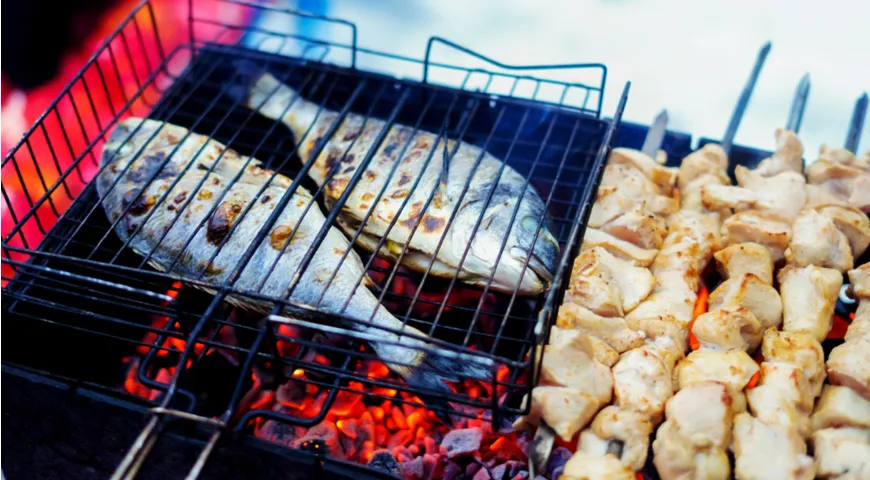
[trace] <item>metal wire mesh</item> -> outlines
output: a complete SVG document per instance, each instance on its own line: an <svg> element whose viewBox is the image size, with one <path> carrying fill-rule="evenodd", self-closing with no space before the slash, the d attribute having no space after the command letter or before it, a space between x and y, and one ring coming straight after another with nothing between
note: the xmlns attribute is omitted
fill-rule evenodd
<svg viewBox="0 0 870 480"><path fill-rule="evenodd" d="M599 119L606 69L597 63L523 68L502 65L442 39L432 38L422 61L360 48L354 24L250 2L229 1L254 9L271 9L289 17L314 18L350 32L348 44L217 21L209 2L190 2L190 43L166 52L155 34L156 45L146 45L142 30L160 30L148 1L140 4L2 163L3 195L10 220L3 239L3 305L12 334L51 338L3 358L101 385L112 384L111 374L83 360L57 364L56 359L76 356L80 349L103 348L99 363L125 357L139 348L143 356L137 379L156 390L186 398L189 410L197 401L193 366L215 351L237 360L223 408L236 409L254 371L305 369L312 374L306 379L330 392L319 413L327 411L339 392L360 385L407 392L407 400L447 410L445 393L415 388L395 378L371 378L359 366L375 359L368 337L339 326L362 321L359 315L338 314L292 300L289 291L282 297L237 289L233 281L219 283L150 269L149 254L135 255L117 234L99 203L92 180L100 171L99 157L110 132L119 121L132 115L163 120L216 140L243 155L259 159L269 169L293 179L290 191L301 185L315 194L307 208L326 210L326 225L301 264L303 271L328 228L332 228L346 195L328 210L323 207L324 189L305 176L312 164L302 162L296 149L301 142L282 125L244 107L231 92L242 83L237 59L270 71L324 111L336 112L333 130L350 114L386 122L378 141L396 124L479 146L528 179L523 188L537 190L552 218L551 231L561 247L554 288L534 297L492 291L492 277L482 289L465 286L457 277L442 279L430 274L432 265L422 274L359 251L379 302L406 325L420 330L435 351L458 358L486 359L492 370L491 391L506 395L473 396L459 386L449 398L452 403L493 410L494 417L522 413L518 400L532 388L528 378L535 366L534 349L543 341L564 288L609 143L621 110L610 124ZM244 319L226 307L229 297L273 305L270 316ZM436 48L449 47L494 71L434 62ZM395 63L413 79L402 79L362 69L372 57ZM541 80L524 72L549 69L591 79L590 83ZM153 378L155 365L170 362L183 366L170 378ZM121 72L133 72L135 89L124 89ZM289 314L299 336L281 334ZM329 358L327 363L313 361L308 353L315 350ZM46 126L53 121L64 134L50 137ZM197 25L213 26L207 38L195 33ZM239 336L230 343L220 335L230 327ZM278 345L295 344L294 355L284 355ZM269 233L274 218L259 231L257 243ZM412 333L378 327L401 338ZM316 417L287 419L297 423L316 422ZM296 47L295 56L273 55ZM96 104L108 104L110 115L99 110ZM324 344L323 333L340 339ZM251 257L239 258L239 272ZM97 59L109 57L110 70ZM210 293L185 293L206 287ZM154 318L166 319L155 327Z"/></svg>

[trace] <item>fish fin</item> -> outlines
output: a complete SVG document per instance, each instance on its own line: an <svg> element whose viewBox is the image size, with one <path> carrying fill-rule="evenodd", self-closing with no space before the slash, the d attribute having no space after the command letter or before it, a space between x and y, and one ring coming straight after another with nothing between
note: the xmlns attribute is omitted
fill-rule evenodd
<svg viewBox="0 0 870 480"><path fill-rule="evenodd" d="M492 362L488 359L481 359L477 361L471 361L445 356L430 350L417 352L417 368L404 365L389 364L390 368L403 377L409 385L423 389L437 396L421 394L419 396L424 403L438 415L440 419L448 425L452 425L451 414L457 413L447 400L456 393L444 382L456 382L466 379L474 379L490 383L492 376Z"/></svg>
<svg viewBox="0 0 870 480"><path fill-rule="evenodd" d="M237 73L237 79L225 82L224 91L236 101L268 118L275 120L282 120L283 115L287 111L290 104L298 95L296 91L280 81L263 66L247 60L241 60L233 63Z"/></svg>

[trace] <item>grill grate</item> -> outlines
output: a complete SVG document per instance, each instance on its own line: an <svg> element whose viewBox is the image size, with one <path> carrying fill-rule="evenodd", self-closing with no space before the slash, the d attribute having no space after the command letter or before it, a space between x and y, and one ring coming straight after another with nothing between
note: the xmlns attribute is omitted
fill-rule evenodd
<svg viewBox="0 0 870 480"><path fill-rule="evenodd" d="M352 31L352 44L346 45L217 22L209 17L208 2L191 2L190 43L171 48L141 32L159 30L149 3L144 1L125 21L15 149L3 161L4 228L3 249L3 306L10 335L27 340L8 349L2 360L89 384L116 387L130 367L121 360L140 353L136 380L159 393L151 402L162 410L212 416L245 430L255 418L277 418L296 425L317 425L343 392L368 387L367 396L425 405L445 418L448 414L469 415L467 407L488 410L494 425L526 411L518 405L534 384L536 347L544 342L566 283L606 155L625 100L625 92L612 122L599 119L606 72L601 64L535 67L539 70L576 70L598 78L594 85L541 80L531 76L452 66L431 61L433 45L446 45L498 69L530 70L502 65L446 41L433 37L423 61L363 49L356 46L356 28L346 22L333 22ZM266 69L323 109L339 112L331 131L349 114L387 121L378 139L383 140L389 127L399 124L479 146L515 169L544 200L560 248L554 288L533 297L493 291L491 277L484 288L471 288L454 278L435 278L430 269L420 274L358 250L379 301L405 325L432 337L426 351L465 361L486 361L491 367L490 395L473 395L459 385L450 395L408 384L394 376L374 378L359 366L378 359L367 345L378 332L355 333L345 327L361 319L253 291L240 291L232 280L220 283L155 271L114 232L91 181L99 172L102 147L117 122L134 115L170 122L209 137L283 175L315 194L307 209L322 209L331 228L347 194L331 210L325 209L323 188L312 183L296 151L298 140L287 128L242 106L234 92L244 84L244 71L249 68ZM308 375L301 381L318 386L328 393L313 418L253 409L237 419L253 380L280 384L289 372L301 367ZM355 68L374 56L418 69L423 81L407 80ZM215 373L204 367L221 354L225 393L205 399L196 382ZM229 308L227 298L274 304L270 316ZM292 43L302 45L299 55L291 57L270 54ZM182 367L168 378L154 376L159 367L172 364ZM277 214L261 228L254 246L268 234ZM197 25L215 27L209 40L197 34ZM248 9L276 9L255 3L231 1ZM124 87L121 76L132 71L135 88ZM236 267L237 278L254 251L250 249ZM303 271L314 254L313 247L300 264ZM402 396L378 394L384 389L405 392ZM279 346L295 344L289 356ZM413 336L405 330L394 330L399 337ZM360 167L347 192L365 170ZM313 351L328 360L315 362ZM290 327L299 335L282 335ZM310 15L281 10L289 16Z"/></svg>

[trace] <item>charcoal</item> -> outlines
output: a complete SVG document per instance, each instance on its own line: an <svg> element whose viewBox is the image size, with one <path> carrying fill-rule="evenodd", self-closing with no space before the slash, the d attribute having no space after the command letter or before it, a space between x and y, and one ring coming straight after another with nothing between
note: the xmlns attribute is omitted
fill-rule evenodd
<svg viewBox="0 0 870 480"><path fill-rule="evenodd" d="M325 421L308 430L305 435L298 439L294 443L294 448L305 448L306 445L312 442L323 442L327 449L327 453L334 458L345 459L345 454L342 448L338 431L332 422Z"/></svg>
<svg viewBox="0 0 870 480"><path fill-rule="evenodd" d="M255 430L255 436L262 439L285 446L291 447L298 438L304 433L304 429L275 420L268 420Z"/></svg>
<svg viewBox="0 0 870 480"><path fill-rule="evenodd" d="M475 475L481 468L481 464L474 462L466 466L465 472L466 476L471 477Z"/></svg>
<svg viewBox="0 0 870 480"><path fill-rule="evenodd" d="M424 479L424 462L422 457L417 457L410 461L403 462L400 464L401 468L401 473L405 478L420 479Z"/></svg>
<svg viewBox="0 0 870 480"><path fill-rule="evenodd" d="M410 451L407 447L399 445L391 449L394 455L398 462L400 463L409 461L414 458Z"/></svg>
<svg viewBox="0 0 870 480"><path fill-rule="evenodd" d="M427 480L431 479L434 477L436 470L440 463L441 455L424 454L422 458L423 458L424 468L424 478Z"/></svg>
<svg viewBox="0 0 870 480"><path fill-rule="evenodd" d="M565 465L572 455L572 452L566 448L562 447L556 447L551 453L545 468L545 472L548 478L557 478L561 475Z"/></svg>
<svg viewBox="0 0 870 480"><path fill-rule="evenodd" d="M451 461L446 464L443 475L443 480L455 480L461 477L464 471L464 469L457 463Z"/></svg>
<svg viewBox="0 0 870 480"><path fill-rule="evenodd" d="M527 471L521 470L510 479L513 480L525 480L529 478L529 472Z"/></svg>
<svg viewBox="0 0 870 480"><path fill-rule="evenodd" d="M368 467L382 471L392 475L401 475L401 469L400 465L390 451L385 449L381 449L374 452L371 459L368 463Z"/></svg>
<svg viewBox="0 0 870 480"><path fill-rule="evenodd" d="M480 428L474 427L474 428L451 430L444 438L441 444L442 453L446 454L449 459L459 455L472 453L478 450L482 441L483 433Z"/></svg>
<svg viewBox="0 0 870 480"><path fill-rule="evenodd" d="M305 395L305 389L301 382L294 379L291 379L278 387L276 391L276 399L283 404L300 404L303 402Z"/></svg>

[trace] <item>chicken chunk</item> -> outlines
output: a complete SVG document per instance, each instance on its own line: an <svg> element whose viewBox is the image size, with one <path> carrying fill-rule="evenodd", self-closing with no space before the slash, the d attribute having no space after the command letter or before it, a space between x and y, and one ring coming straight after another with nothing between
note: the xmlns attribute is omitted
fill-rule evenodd
<svg viewBox="0 0 870 480"><path fill-rule="evenodd" d="M592 357L601 363L609 367L613 366L619 358L619 354L612 348L603 341L580 330L561 328L557 326L553 326L550 332L549 345L556 346L561 346L566 345L573 349L581 351Z"/></svg>
<svg viewBox="0 0 870 480"><path fill-rule="evenodd" d="M698 350L689 354L686 359L677 365L674 372L675 379L680 390L690 386L711 381L717 381L727 386L732 399L732 408L736 413L745 410L745 398L742 392L755 373L759 371L759 366L746 352L735 350L730 351Z"/></svg>
<svg viewBox="0 0 870 480"><path fill-rule="evenodd" d="M569 303L561 306L558 313L556 325L562 328L579 329L592 336L597 337L605 342L611 347L620 353L643 344L643 336L628 328L625 319L618 317L602 317L581 306Z"/></svg>
<svg viewBox="0 0 870 480"><path fill-rule="evenodd" d="M696 291L686 284L679 272L668 272L657 275L656 286L652 294L625 317L628 322L635 322L648 318L655 318L663 316L671 316L679 321L682 327L687 326L692 319L694 307L697 297Z"/></svg>
<svg viewBox="0 0 870 480"><path fill-rule="evenodd" d="M798 216L793 225L791 242L785 252L785 256L788 263L797 267L803 267L811 265L836 269L841 272L851 269L854 264L851 247L846 236L835 224L831 218L813 209L806 209Z"/></svg>
<svg viewBox="0 0 870 480"><path fill-rule="evenodd" d="M786 397L788 401L807 416L811 413L815 397L812 391L808 380L800 367L791 363L764 360L761 364L761 374L758 386L773 386Z"/></svg>
<svg viewBox="0 0 870 480"><path fill-rule="evenodd" d="M703 314L696 318L692 326L692 332L695 336L701 348L706 348L716 350L738 350L750 352L754 351L761 342L762 338L761 324L749 310L741 306L729 306Z"/></svg>
<svg viewBox="0 0 870 480"><path fill-rule="evenodd" d="M577 449L598 455L605 455L609 449L614 451L613 444L622 445L614 452L623 463L634 470L642 469L647 457L650 436L652 432L653 426L648 416L628 408L623 408L612 405L604 408L598 413L587 431L582 432Z"/></svg>
<svg viewBox="0 0 870 480"><path fill-rule="evenodd" d="M588 227L599 228L604 224L636 206L638 203L637 199L632 198L622 193L622 189L617 186L602 186L598 188L596 200L593 205L587 224Z"/></svg>
<svg viewBox="0 0 870 480"><path fill-rule="evenodd" d="M832 161L824 155L806 169L808 183L818 185L837 198L866 213L870 213L870 173L854 165Z"/></svg>
<svg viewBox="0 0 870 480"><path fill-rule="evenodd" d="M854 318L848 328L844 338L845 342L852 342L866 336L870 337L870 301L864 300L859 302Z"/></svg>
<svg viewBox="0 0 870 480"><path fill-rule="evenodd" d="M794 428L784 425L763 423L746 412L735 415L733 433L733 449L735 456L735 475L737 479L744 480L792 479L809 480L814 478L815 471L812 457L806 455L806 445L803 439Z"/></svg>
<svg viewBox="0 0 870 480"><path fill-rule="evenodd" d="M832 349L829 355L827 363L827 373L829 382L834 385L844 386L852 389L866 399L870 399L870 354L870 336L863 336L846 342Z"/></svg>
<svg viewBox="0 0 870 480"><path fill-rule="evenodd" d="M666 216L679 210L680 206L677 199L669 195L662 195L656 185L638 170L628 165L606 165L599 189L617 188L620 195L629 198L636 204L643 203L647 210L657 216Z"/></svg>
<svg viewBox="0 0 870 480"><path fill-rule="evenodd" d="M666 409L667 420L658 430L653 446L655 467L662 480L684 478L730 478L730 467L727 456L726 450L730 443L733 413L731 407L731 398L727 388L720 383L710 382L691 386L680 391L668 401Z"/></svg>
<svg viewBox="0 0 870 480"><path fill-rule="evenodd" d="M811 419L813 430L828 428L853 427L870 429L870 400L859 395L849 388L835 385L826 385L823 390Z"/></svg>
<svg viewBox="0 0 870 480"><path fill-rule="evenodd" d="M740 306L745 308L753 314L760 324L762 331L779 325L782 319L783 306L779 294L774 287L764 282L753 274L749 273L738 277L729 278L710 293L708 300L708 312L732 306Z"/></svg>
<svg viewBox="0 0 870 480"><path fill-rule="evenodd" d="M643 205L639 205L615 217L602 225L599 229L620 239L644 249L659 249L667 232L665 218L649 213Z"/></svg>
<svg viewBox="0 0 870 480"><path fill-rule="evenodd" d="M699 271L706 266L712 253L722 247L722 239L720 233L720 224L717 217L708 213L688 211L681 211L668 218L668 236L663 243L662 250L666 251L669 246L683 243L683 237L690 237L699 244L699 256L695 258L695 268Z"/></svg>
<svg viewBox="0 0 870 480"><path fill-rule="evenodd" d="M633 149L621 148L614 148L611 153L608 159L608 164L615 165L626 165L631 166L640 171L658 187L660 193L668 196L675 185L678 169L674 168L665 167L659 164L652 158L642 152Z"/></svg>
<svg viewBox="0 0 870 480"><path fill-rule="evenodd" d="M612 454L608 454L603 456L594 456L578 450L566 463L562 474L558 480L597 480L601 479L616 480L636 480L634 471L620 462L617 457Z"/></svg>
<svg viewBox="0 0 870 480"><path fill-rule="evenodd" d="M630 262L617 258L601 247L595 247L585 251L576 258L573 267L571 285L569 290L566 294L566 300L586 306L607 298L612 292L619 297L619 317L632 310L644 299L649 295L653 288L655 280L651 272L647 268L633 266ZM585 291L577 282L583 282L582 277L600 277L610 288L611 292L606 292L596 295L595 291ZM593 308L589 308L597 313L608 316L614 316Z"/></svg>
<svg viewBox="0 0 870 480"><path fill-rule="evenodd" d="M724 221L722 227L722 235L726 238L729 245L748 242L758 243L765 246L770 250L773 261L777 262L784 258L784 251L788 246L791 239L791 224L782 217L775 214L749 210L737 213Z"/></svg>
<svg viewBox="0 0 870 480"><path fill-rule="evenodd" d="M847 272L852 288L853 296L858 299L870 299L870 263L866 263L858 267Z"/></svg>
<svg viewBox="0 0 870 480"><path fill-rule="evenodd" d="M870 219L867 215L856 208L850 206L832 205L822 205L815 207L815 210L831 219L835 225L847 238L853 258L859 258L866 250L870 242Z"/></svg>
<svg viewBox="0 0 870 480"><path fill-rule="evenodd" d="M799 173L803 173L803 159L804 149L802 144L795 133L789 130L777 128L775 132L776 144L776 148L775 152L772 156L761 161L755 170L760 174L766 177L773 176L781 172L790 171Z"/></svg>
<svg viewBox="0 0 870 480"><path fill-rule="evenodd" d="M783 330L791 332L804 331L813 334L817 341L822 342L826 337L831 328L834 310L843 280L841 273L833 269L810 266L799 268L794 268L789 266L779 271L778 277L781 287L783 310Z"/></svg>
<svg viewBox="0 0 870 480"><path fill-rule="evenodd" d="M593 418L601 405L597 399L579 390L565 387L539 386L533 389L530 413L515 424L515 428L523 428L527 425L536 426L542 418L559 437L568 442L572 440L575 434L585 427Z"/></svg>
<svg viewBox="0 0 870 480"><path fill-rule="evenodd" d="M728 162L727 154L721 146L714 144L707 144L684 158L679 168L678 175L678 186L681 192L686 190L689 183L704 175L712 175L717 176L720 180L721 184L730 184L730 179L727 174Z"/></svg>
<svg viewBox="0 0 870 480"><path fill-rule="evenodd" d="M601 246L616 257L633 262L635 265L647 267L652 263L658 251L654 250L643 249L600 230L593 228L587 228L584 235L580 251Z"/></svg>
<svg viewBox="0 0 870 480"><path fill-rule="evenodd" d="M574 344L552 344L545 347L541 366L540 385L568 387L582 391L596 399L601 404L607 404L611 399L613 387L613 379L610 369L596 360L589 354L576 348Z"/></svg>
<svg viewBox="0 0 870 480"><path fill-rule="evenodd" d="M597 259L604 250L600 246L583 252L575 261L568 290L565 294L564 302L580 305L599 315L607 317L620 317L624 316L621 299L621 293L619 289L619 284L614 281L609 268L602 266Z"/></svg>
<svg viewBox="0 0 870 480"><path fill-rule="evenodd" d="M746 188L712 183L703 186L701 189L701 200L704 207L711 211L715 211L723 209L733 209L739 211L755 208L759 203L759 196L753 191Z"/></svg>
<svg viewBox="0 0 870 480"><path fill-rule="evenodd" d="M718 251L714 255L718 270L725 279L740 277L744 274L751 273L764 283L771 286L773 282L773 259L769 250L763 245L748 242L735 244Z"/></svg>
<svg viewBox="0 0 870 480"><path fill-rule="evenodd" d="M801 368L810 386L814 398L820 394L825 378L825 366L824 351L821 344L808 332L797 332L779 331L775 329L769 329L763 333L762 350L764 358L768 361L774 361L793 364Z"/></svg>
<svg viewBox="0 0 870 480"><path fill-rule="evenodd" d="M673 385L670 374L670 369L656 353L647 346L643 346L624 353L613 368L614 394L618 405L647 415L653 422L657 422L663 412L665 403L673 394Z"/></svg>
<svg viewBox="0 0 870 480"><path fill-rule="evenodd" d="M790 171L783 172L767 177L754 170L738 165L735 170L735 175L738 185L755 193L757 198L752 208L757 210L770 212L789 220L794 220L803 208L806 201L806 179L801 173Z"/></svg>
<svg viewBox="0 0 870 480"><path fill-rule="evenodd" d="M810 426L810 419L806 412L797 408L789 397L788 393L783 391L776 385L759 385L753 388L746 390L745 394L749 410L758 420L771 425L786 425L791 427L804 438L811 434Z"/></svg>
<svg viewBox="0 0 870 480"><path fill-rule="evenodd" d="M671 315L660 315L652 317L637 317L629 316L626 321L630 329L645 334L647 344L651 342L656 343L661 342L661 347L670 349L678 353L673 359L674 362L678 360L686 350L688 344L687 341L688 336L683 327L683 323Z"/></svg>
<svg viewBox="0 0 870 480"><path fill-rule="evenodd" d="M817 474L819 478L833 478L845 480L862 480L870 478L870 429L843 428L825 429L817 431L813 434L813 443L816 461Z"/></svg>

